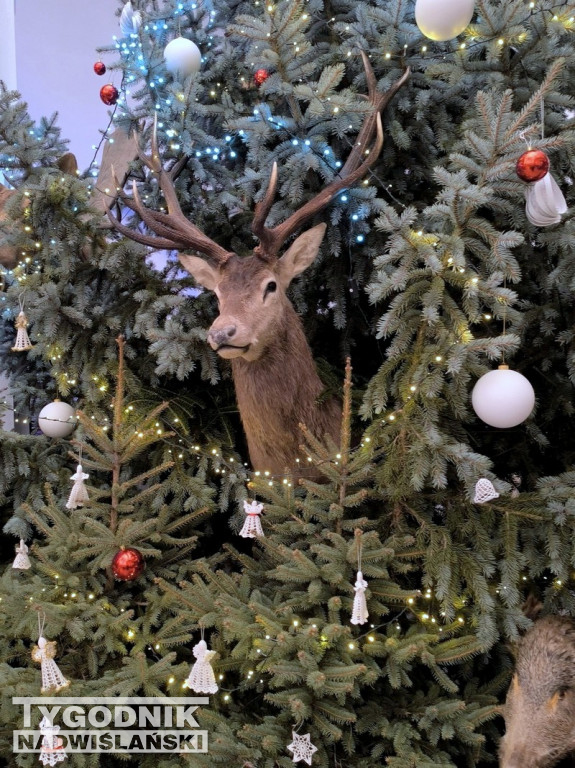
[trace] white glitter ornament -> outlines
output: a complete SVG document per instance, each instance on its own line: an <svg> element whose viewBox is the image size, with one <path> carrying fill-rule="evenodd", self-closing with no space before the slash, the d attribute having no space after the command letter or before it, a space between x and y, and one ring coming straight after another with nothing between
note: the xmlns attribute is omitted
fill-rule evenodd
<svg viewBox="0 0 575 768"><path fill-rule="evenodd" d="M40 721L39 728L43 736L39 760L43 765L54 766L58 763L63 762L67 756L64 747L63 739L57 736L61 726L54 726L46 716Z"/></svg>
<svg viewBox="0 0 575 768"><path fill-rule="evenodd" d="M56 642L52 641L47 641L43 636L39 636L38 645L33 647L32 652L32 659L41 664L42 684L41 693L56 692L66 687L70 684L62 674L54 660L56 653Z"/></svg>
<svg viewBox="0 0 575 768"><path fill-rule="evenodd" d="M212 658L216 655L215 651L208 650L207 643L202 639L193 649L193 655L197 660L192 667L188 678L185 683L186 686L197 693L215 693L219 690L211 664Z"/></svg>
<svg viewBox="0 0 575 768"><path fill-rule="evenodd" d="M483 504L500 496L489 479L481 478L476 484L475 489L475 493L473 502L476 504Z"/></svg>
<svg viewBox="0 0 575 768"><path fill-rule="evenodd" d="M12 566L15 569L27 570L31 567L31 563L28 554L29 549L25 543L23 539L20 539L20 544L16 548L16 553L17 553Z"/></svg>
<svg viewBox="0 0 575 768"><path fill-rule="evenodd" d="M15 322L15 328L17 329L17 333L14 346L10 349L15 352L29 351L33 346L30 340L27 332L28 322L27 318L22 309L20 311Z"/></svg>
<svg viewBox="0 0 575 768"><path fill-rule="evenodd" d="M355 625L362 625L366 623L369 617L366 600L365 592L369 584L364 579L361 570L358 570L357 576L354 588L355 592L352 614L351 623Z"/></svg>
<svg viewBox="0 0 575 768"><path fill-rule="evenodd" d="M68 500L66 504L66 508L72 510L82 506L85 502L89 501L89 496L84 481L89 478L89 474L83 472L83 468L81 464L78 463L76 473L70 477L74 482Z"/></svg>
<svg viewBox="0 0 575 768"><path fill-rule="evenodd" d="M312 763L313 754L317 752L317 748L310 742L310 734L300 735L292 731L292 743L287 746L288 750L293 753L293 762L305 761L310 766Z"/></svg>
<svg viewBox="0 0 575 768"><path fill-rule="evenodd" d="M245 522L239 535L245 538L251 538L262 537L265 535L262 528L261 523L260 516L263 509L263 504L258 504L255 500L250 503L244 500L244 511L246 514Z"/></svg>

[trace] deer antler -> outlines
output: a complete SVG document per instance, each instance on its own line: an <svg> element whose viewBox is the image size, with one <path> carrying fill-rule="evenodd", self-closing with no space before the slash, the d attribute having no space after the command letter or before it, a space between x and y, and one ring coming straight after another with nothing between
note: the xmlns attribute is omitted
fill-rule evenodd
<svg viewBox="0 0 575 768"><path fill-rule="evenodd" d="M138 214L148 229L156 233L159 237L144 234L124 225L107 209L107 214L114 228L122 234L135 241L159 249L172 249L179 250L192 249L204 254L218 264L224 264L232 254L207 236L184 216L177 198L173 182L187 160L184 156L168 172L163 167L160 160L157 138L157 122L154 118L151 158L138 151L141 161L157 176L168 207L168 214L161 213L145 207L140 198L135 181L132 186L133 196L129 197L121 190L118 195L126 206ZM121 187L115 178L116 188Z"/></svg>
<svg viewBox="0 0 575 768"><path fill-rule="evenodd" d="M327 206L338 192L354 184L365 175L377 160L383 146L383 131L381 119L381 113L410 76L410 68L384 93L378 92L376 79L367 55L362 51L361 53L365 69L368 89L368 98L373 108L366 116L356 142L337 178L284 221L273 228L265 228L265 222L275 199L277 183L277 163L274 163L268 187L263 200L257 204L251 230L261 242L254 251L262 258L270 260L277 258L280 249L285 241L301 227L303 223ZM372 140L375 132L377 134L374 146L366 154L366 149Z"/></svg>

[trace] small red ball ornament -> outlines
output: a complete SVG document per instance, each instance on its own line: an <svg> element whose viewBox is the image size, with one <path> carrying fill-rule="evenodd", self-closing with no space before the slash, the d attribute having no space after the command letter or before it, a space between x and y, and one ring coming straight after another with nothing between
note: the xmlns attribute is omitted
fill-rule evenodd
<svg viewBox="0 0 575 768"><path fill-rule="evenodd" d="M105 65L102 61L97 61L93 66L94 71L97 75L101 76L105 74L106 70L106 66Z"/></svg>
<svg viewBox="0 0 575 768"><path fill-rule="evenodd" d="M133 581L141 575L145 566L144 560L142 555L136 548L123 548L115 555L112 564L112 570L117 580L124 581Z"/></svg>
<svg viewBox="0 0 575 768"><path fill-rule="evenodd" d="M265 69L262 68L257 70L254 75L254 80L257 86L261 86L269 77L269 72Z"/></svg>
<svg viewBox="0 0 575 768"><path fill-rule="evenodd" d="M519 178L526 182L535 182L544 178L549 171L550 163L548 156L541 150L529 150L520 156L516 165L516 171Z"/></svg>
<svg viewBox="0 0 575 768"><path fill-rule="evenodd" d="M100 93L100 97L104 104L109 105L113 105L116 103L119 96L119 93L115 86L111 84L106 84L101 88Z"/></svg>

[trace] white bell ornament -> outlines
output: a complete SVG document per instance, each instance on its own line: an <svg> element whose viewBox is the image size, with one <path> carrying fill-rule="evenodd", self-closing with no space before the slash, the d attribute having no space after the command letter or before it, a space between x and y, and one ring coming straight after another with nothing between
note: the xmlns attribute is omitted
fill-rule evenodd
<svg viewBox="0 0 575 768"><path fill-rule="evenodd" d="M477 481L475 488L475 492L473 502L476 504L483 504L500 497L500 495L496 490L494 486L490 480L486 478L482 478Z"/></svg>

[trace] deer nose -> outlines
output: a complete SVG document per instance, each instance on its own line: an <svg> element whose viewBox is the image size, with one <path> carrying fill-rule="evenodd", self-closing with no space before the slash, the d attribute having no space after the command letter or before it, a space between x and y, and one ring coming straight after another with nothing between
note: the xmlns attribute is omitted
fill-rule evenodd
<svg viewBox="0 0 575 768"><path fill-rule="evenodd" d="M230 325L220 329L214 330L210 330L208 334L208 340L218 347L224 345L228 344L235 334L237 329L235 325Z"/></svg>

